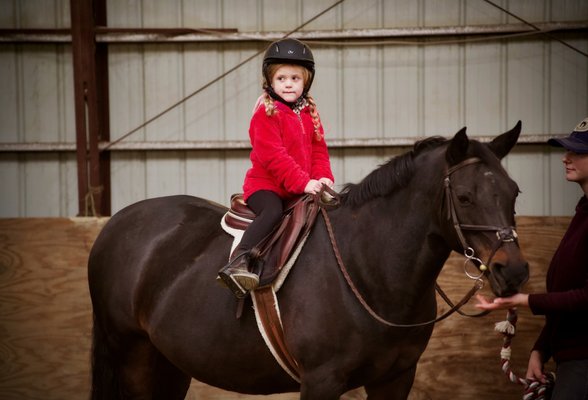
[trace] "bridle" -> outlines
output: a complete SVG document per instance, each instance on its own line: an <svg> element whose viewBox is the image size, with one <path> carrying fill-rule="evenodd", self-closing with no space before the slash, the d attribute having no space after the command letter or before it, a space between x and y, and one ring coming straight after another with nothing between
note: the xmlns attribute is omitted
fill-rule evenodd
<svg viewBox="0 0 588 400"><path fill-rule="evenodd" d="M497 251L504 243L516 241L518 236L514 226L479 225L461 224L457 215L451 183L451 175L458 170L482 161L477 157L471 157L447 169L445 173L444 182L445 197L447 206L447 219L451 221L459 240L463 250L463 254L466 258L464 265L464 272L469 278L474 280L481 279L488 269L488 267ZM497 240L485 264L477 256L476 258L474 249L467 244L463 230L476 231L495 231ZM476 276L467 271L467 266L470 262L477 266L480 273Z"/></svg>
<svg viewBox="0 0 588 400"><path fill-rule="evenodd" d="M472 315L463 313L460 308L468 302L479 289L483 288L484 283L482 278L485 274L492 259L496 252L504 243L516 241L517 235L513 226L503 227L488 225L477 225L461 224L458 218L453 197L453 191L451 185L451 175L457 170L482 161L477 157L471 157L447 169L444 178L444 188L448 211L448 220L451 220L462 247L466 260L464 264L464 271L467 276L474 281L474 285L457 304L453 303L436 283L435 286L437 291L450 307L445 313L435 319L420 323L410 324L399 324L391 322L382 317L370 307L353 282L343 262L336 240L331 222L327 212L328 203L318 200L321 212L323 216L337 263L344 278L357 299L364 308L374 319L387 326L406 328L426 326L441 321L455 312L466 316L475 317L486 315L487 311ZM463 230L480 231L495 231L498 239L485 265L476 255L474 249L467 244ZM340 196L324 184L322 191L316 198L321 199L325 192L335 199L334 203L338 204ZM469 262L478 263L479 275L473 275L466 270Z"/></svg>

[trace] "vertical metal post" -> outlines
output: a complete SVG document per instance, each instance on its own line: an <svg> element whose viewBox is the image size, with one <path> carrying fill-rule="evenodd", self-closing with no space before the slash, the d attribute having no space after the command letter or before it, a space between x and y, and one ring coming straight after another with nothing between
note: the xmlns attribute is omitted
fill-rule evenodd
<svg viewBox="0 0 588 400"><path fill-rule="evenodd" d="M97 45L95 39L95 28L97 24L106 26L106 0L70 0L71 16L72 48L73 55L76 127L76 139L78 174L78 203L79 215L110 215L111 210L110 195L110 158L108 152L100 153L98 145L100 141L109 141L109 133L107 51L106 44Z"/></svg>
<svg viewBox="0 0 588 400"><path fill-rule="evenodd" d="M108 142L110 141L109 91L108 68L108 45L105 43L97 43L95 60L96 64L96 80L99 133L98 140ZM99 153L100 175L100 180L102 188L102 195L100 213L102 215L111 215L110 151L104 151ZM107 10L106 6L107 0L94 0L94 9L96 26L107 27Z"/></svg>

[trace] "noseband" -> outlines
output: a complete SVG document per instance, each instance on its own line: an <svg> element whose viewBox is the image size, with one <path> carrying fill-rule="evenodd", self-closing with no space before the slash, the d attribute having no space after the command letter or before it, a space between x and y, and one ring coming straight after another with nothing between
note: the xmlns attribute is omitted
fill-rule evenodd
<svg viewBox="0 0 588 400"><path fill-rule="evenodd" d="M480 279L486 272L496 252L504 243L516 241L518 236L514 227L510 226L479 225L461 224L457 215L451 183L451 175L458 170L467 166L472 165L482 161L477 157L471 157L447 169L445 175L444 180L445 196L447 204L447 219L451 221L463 249L463 253L466 258L464 265L464 271L467 276L474 280ZM467 242L463 230L476 231L495 231L497 240L488 259L486 264L476 256L474 250ZM467 264L470 262L478 267L479 275L472 275L467 269Z"/></svg>

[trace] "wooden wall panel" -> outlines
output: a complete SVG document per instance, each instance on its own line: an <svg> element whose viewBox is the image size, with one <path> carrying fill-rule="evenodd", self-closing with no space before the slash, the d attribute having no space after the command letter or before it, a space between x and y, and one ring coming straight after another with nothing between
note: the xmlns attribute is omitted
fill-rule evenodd
<svg viewBox="0 0 588 400"><path fill-rule="evenodd" d="M88 397L90 381L91 308L86 279L86 260L94 239L107 219L82 218L70 219L58 218L38 219L0 219L0 397L4 400L37 399L56 400ZM455 315L439 323L417 369L417 376L410 400L420 400L521 399L521 386L509 383L500 371L499 353L503 339L493 331L494 323L504 319L506 313L496 312L482 318L473 319ZM521 246L530 264L531 276L526 291L544 291L544 278L549 261L569 221L569 217L519 217L518 221ZM518 333L513 342L513 366L517 373L524 374L529 350L542 324L542 319L522 309L519 316ZM454 301L462 297L472 284L463 274L463 258L453 254L443 271L438 282ZM229 400L262 398L270 400L293 400L299 398L297 394L266 396L246 396L222 391L194 381L186 400L218 399ZM345 400L365 399L364 391L360 389L344 395ZM448 307L440 303L439 312ZM465 310L475 311L470 304Z"/></svg>
<svg viewBox="0 0 588 400"><path fill-rule="evenodd" d="M503 336L494 332L494 323L505 320L506 311L497 311L481 318L467 318L456 315L436 324L431 341L421 360L417 369L417 377L410 400L441 399L484 399L519 400L522 396L522 386L510 383L502 373L500 367L500 353ZM530 279L525 288L525 292L545 292L545 275L550 260L569 222L567 217L544 217L538 218L520 217L517 221L521 247L530 267ZM526 372L528 354L543 324L543 317L532 315L528 309L520 309L519 314L518 331L512 342L512 360L513 371L523 377ZM455 302L472 286L463 273L463 258L453 253L437 281ZM464 306L464 311L474 313L478 311L470 304ZM439 300L439 313L448 308ZM490 296L489 283L481 292ZM546 368L553 371L554 365L550 362Z"/></svg>
<svg viewBox="0 0 588 400"><path fill-rule="evenodd" d="M8 400L27 399L63 399L86 398L80 393L89 393L89 358L91 319L91 310L86 280L86 262L89 250L105 220L86 219L1 219L0 224L0 398Z"/></svg>

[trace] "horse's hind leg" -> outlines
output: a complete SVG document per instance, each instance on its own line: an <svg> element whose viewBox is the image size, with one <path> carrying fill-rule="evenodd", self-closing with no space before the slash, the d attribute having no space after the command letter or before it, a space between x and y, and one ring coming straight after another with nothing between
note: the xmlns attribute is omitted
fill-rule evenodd
<svg viewBox="0 0 588 400"><path fill-rule="evenodd" d="M158 382L153 391L153 400L184 400L189 388L191 381L191 377L185 374L172 364L160 354L158 354L155 371L155 378Z"/></svg>
<svg viewBox="0 0 588 400"><path fill-rule="evenodd" d="M365 386L368 400L407 400L413 384L416 371L416 366L404 371L399 375L394 376L391 380L384 382L376 383Z"/></svg>
<svg viewBox="0 0 588 400"><path fill-rule="evenodd" d="M345 392L345 383L336 379L335 375L330 369L329 371L319 372L318 371L313 374L309 374L302 378L300 394L300 400L339 400L340 396Z"/></svg>
<svg viewBox="0 0 588 400"><path fill-rule="evenodd" d="M145 338L135 339L131 345L126 347L119 372L120 373L122 398L137 400L183 400L189 388L191 377L185 374L172 364Z"/></svg>

